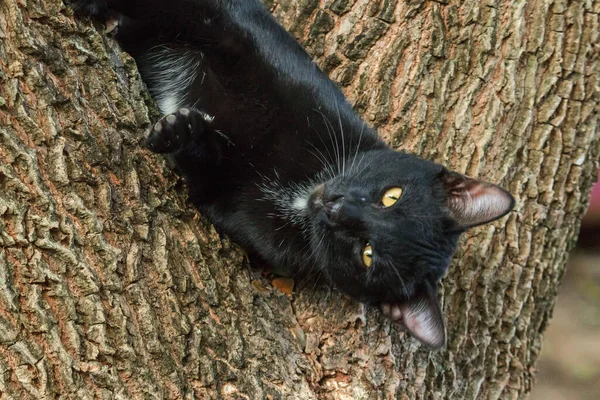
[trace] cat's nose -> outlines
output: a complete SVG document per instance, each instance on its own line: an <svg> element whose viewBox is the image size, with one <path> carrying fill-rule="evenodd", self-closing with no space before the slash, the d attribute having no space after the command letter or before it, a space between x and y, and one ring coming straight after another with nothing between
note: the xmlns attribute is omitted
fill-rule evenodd
<svg viewBox="0 0 600 400"><path fill-rule="evenodd" d="M340 197L336 199L328 202L324 205L324 209L330 220L333 224L346 228L356 230L364 227L363 214L361 205L348 200L344 197Z"/></svg>

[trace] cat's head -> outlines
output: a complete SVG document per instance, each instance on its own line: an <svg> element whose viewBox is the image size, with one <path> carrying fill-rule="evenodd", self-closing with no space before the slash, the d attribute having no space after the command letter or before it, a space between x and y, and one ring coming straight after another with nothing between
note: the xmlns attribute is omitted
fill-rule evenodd
<svg viewBox="0 0 600 400"><path fill-rule="evenodd" d="M469 228L495 220L507 214L514 205L514 198L501 187L449 171L442 166L406 153L396 152L386 148L358 154L356 160L344 175L338 175L315 188L309 198L308 207L310 211L311 243L324 274L343 292L364 303L380 306L384 314L400 322L420 341L435 349L445 344L445 331L437 294L437 285L448 268L460 234Z"/></svg>

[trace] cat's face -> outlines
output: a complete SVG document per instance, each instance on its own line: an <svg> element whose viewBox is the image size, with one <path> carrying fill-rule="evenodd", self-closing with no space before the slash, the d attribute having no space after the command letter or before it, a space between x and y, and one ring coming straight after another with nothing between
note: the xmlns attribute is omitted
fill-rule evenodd
<svg viewBox="0 0 600 400"><path fill-rule="evenodd" d="M345 175L335 177L316 188L309 198L313 250L325 275L342 291L362 302L379 306L394 319L402 321L413 334L432 347L440 347L444 341L443 323L437 300L436 286L448 268L460 234L469 227L491 221L505 214L512 208L513 200L509 194L496 186L471 179L449 171L443 167L409 154L396 152L389 149L379 149L357 155L364 158L346 171Z"/></svg>
<svg viewBox="0 0 600 400"><path fill-rule="evenodd" d="M309 205L312 209L314 240L323 242L317 247L328 261L324 271L345 292L365 303L377 304L411 298L417 285L426 280L433 285L439 281L445 272L462 230L450 216L446 205L447 193L440 177L443 171L442 167L411 155L390 151L375 150L364 156L369 161L347 172L346 176L334 178L313 192Z"/></svg>

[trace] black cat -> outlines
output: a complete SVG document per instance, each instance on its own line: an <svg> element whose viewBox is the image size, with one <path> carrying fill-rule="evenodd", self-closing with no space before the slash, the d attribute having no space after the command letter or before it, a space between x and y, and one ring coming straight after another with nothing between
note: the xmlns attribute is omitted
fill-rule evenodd
<svg viewBox="0 0 600 400"><path fill-rule="evenodd" d="M460 235L465 229L498 219L513 209L513 196L497 186L461 175L407 153L393 151L357 116L338 88L324 75L295 40L274 19L259 0L74 0L75 11L104 22L117 22L116 40L135 58L143 79L165 116L149 132L144 144L154 152L170 154L186 181L192 202L222 231L265 262L299 271L318 268L339 290L364 303L379 306L386 315L403 324L418 340L437 349L445 343L444 325L437 299L437 284L446 272Z"/></svg>

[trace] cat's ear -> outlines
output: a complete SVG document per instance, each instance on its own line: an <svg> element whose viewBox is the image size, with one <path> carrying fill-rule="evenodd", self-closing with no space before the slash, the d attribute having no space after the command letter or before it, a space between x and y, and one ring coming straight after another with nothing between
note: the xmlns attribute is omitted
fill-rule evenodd
<svg viewBox="0 0 600 400"><path fill-rule="evenodd" d="M433 349L438 349L444 346L446 339L444 323L438 300L437 288L429 286L427 283L424 288L420 289L410 301L401 305L400 308L402 315L402 323L410 333L422 343Z"/></svg>
<svg viewBox="0 0 600 400"><path fill-rule="evenodd" d="M446 189L448 196L448 207L454 220L462 227L466 229L493 221L506 215L514 206L515 201L510 193L498 186L487 182L471 178L444 168L441 174L441 179Z"/></svg>

